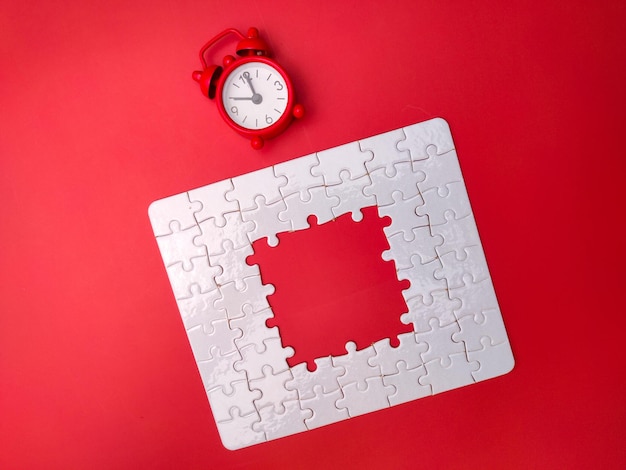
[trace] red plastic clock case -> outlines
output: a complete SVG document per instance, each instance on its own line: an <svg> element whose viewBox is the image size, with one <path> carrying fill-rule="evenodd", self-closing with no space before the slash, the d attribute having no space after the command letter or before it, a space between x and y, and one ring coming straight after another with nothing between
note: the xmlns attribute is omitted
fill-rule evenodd
<svg viewBox="0 0 626 470"><path fill-rule="evenodd" d="M218 110L221 116L231 128L240 134L250 139L252 147L256 149L262 148L265 140L273 138L280 134L287 128L294 118L301 118L304 114L304 107L300 104L296 104L293 84L283 67L270 57L267 45L259 36L257 28L249 28L246 37L235 29L230 28L224 31L213 38L201 48L199 55L203 67L203 71L194 71L191 76L200 86L202 93L210 99L216 98ZM281 75L285 82L288 92L288 100L286 108L280 118L267 127L260 129L250 129L242 127L232 120L225 109L222 97L223 87L229 76L235 69L241 65L254 62L266 64L276 69ZM223 59L223 66L218 66L207 62L205 58L206 52L219 41L231 34L236 35L240 39L236 49L237 57L226 55Z"/></svg>

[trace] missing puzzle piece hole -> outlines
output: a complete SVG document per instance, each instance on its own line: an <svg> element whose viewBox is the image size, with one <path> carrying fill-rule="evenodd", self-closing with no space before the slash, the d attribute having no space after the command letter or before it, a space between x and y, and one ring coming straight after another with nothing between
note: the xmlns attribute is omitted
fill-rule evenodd
<svg viewBox="0 0 626 470"><path fill-rule="evenodd" d="M408 280L397 280L395 262L383 260L381 254L390 248L382 228L391 223L390 217L379 217L376 207L362 208L363 218L360 222L353 221L350 214L345 214L327 223L317 225L317 219L309 217L311 228L279 234L280 242L275 248L260 240L253 243L254 254L246 259L247 264L258 264L263 283L275 285L275 292L267 297L275 317L266 321L268 327L278 327L283 345L289 345L297 352L286 361L292 366L305 362L309 371L316 371L315 359L329 355L338 356L345 354L344 345L351 340L361 349L383 338L390 338L393 347L399 346L398 335L413 331L411 326L400 322L400 316L409 311L401 292L411 286Z"/></svg>

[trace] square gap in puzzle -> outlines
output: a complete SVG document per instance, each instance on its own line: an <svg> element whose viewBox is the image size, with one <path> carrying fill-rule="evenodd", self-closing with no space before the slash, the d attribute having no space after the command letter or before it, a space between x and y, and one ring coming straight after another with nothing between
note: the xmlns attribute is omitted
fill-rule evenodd
<svg viewBox="0 0 626 470"><path fill-rule="evenodd" d="M248 264L258 264L263 283L274 286L274 293L267 297L275 317L266 321L269 327L277 326L284 346L290 346L296 351L287 361L290 366L305 362L311 371L316 370L315 359L327 356L340 356L346 353L346 343L353 341L359 350L385 338L390 338L392 346L399 346L398 334L413 332L412 325L403 324L399 317L409 311L401 291L408 288L410 282L397 280L395 262L383 260L382 254L390 248L382 228L391 223L390 217L379 218L377 207L362 208L362 219L356 223L348 213L321 225L316 224L314 215L309 218L310 229L278 234L279 244L272 248L262 239L253 243L254 254L248 258Z"/></svg>

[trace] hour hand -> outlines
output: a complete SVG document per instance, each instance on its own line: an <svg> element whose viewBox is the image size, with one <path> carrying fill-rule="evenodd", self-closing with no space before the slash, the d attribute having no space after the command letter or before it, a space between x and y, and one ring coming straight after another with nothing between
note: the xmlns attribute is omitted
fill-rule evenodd
<svg viewBox="0 0 626 470"><path fill-rule="evenodd" d="M252 97L230 97L231 100L253 100L254 96L250 96Z"/></svg>
<svg viewBox="0 0 626 470"><path fill-rule="evenodd" d="M260 104L263 100L262 95L256 92L254 88L252 83L252 79L249 72L244 72L243 75L244 78L247 82L253 94L254 95L250 98L254 104Z"/></svg>
<svg viewBox="0 0 626 470"><path fill-rule="evenodd" d="M244 79L247 83L250 88L251 92L252 90L253 95L256 95L256 93L252 84L252 80L249 72L244 72L243 75Z"/></svg>

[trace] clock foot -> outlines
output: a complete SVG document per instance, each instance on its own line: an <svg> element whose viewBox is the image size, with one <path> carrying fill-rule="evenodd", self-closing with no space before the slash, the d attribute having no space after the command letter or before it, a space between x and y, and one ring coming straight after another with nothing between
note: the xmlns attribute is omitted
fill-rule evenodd
<svg viewBox="0 0 626 470"><path fill-rule="evenodd" d="M256 150L257 150L261 149L264 145L264 141L260 136L259 138L258 136L251 139L251 146Z"/></svg>
<svg viewBox="0 0 626 470"><path fill-rule="evenodd" d="M304 115L304 108L302 105L298 104L296 104L293 109L292 113L295 118L298 119L302 118Z"/></svg>

